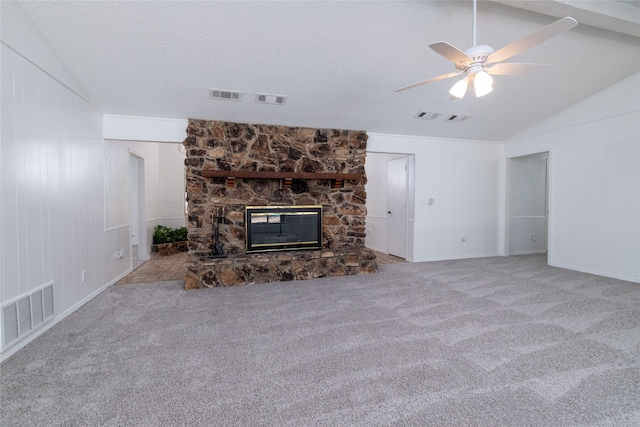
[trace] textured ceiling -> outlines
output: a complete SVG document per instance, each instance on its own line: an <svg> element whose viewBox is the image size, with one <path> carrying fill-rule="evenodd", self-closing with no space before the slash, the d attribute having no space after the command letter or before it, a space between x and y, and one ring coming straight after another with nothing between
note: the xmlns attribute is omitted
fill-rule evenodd
<svg viewBox="0 0 640 427"><path fill-rule="evenodd" d="M583 24L507 61L555 64L553 72L542 76L495 76L494 91L481 99L468 94L463 100L450 101L448 91L456 79L449 79L400 93L393 89L455 70L451 64L427 46L442 39L463 50L472 45L472 1L260 1L157 2L153 1L18 2L85 90L87 95L104 114L173 118L192 118L313 127L355 129L384 133L501 141L640 71L640 37L616 32L614 23L598 12L589 14L590 25ZM479 2L476 42L499 48L556 20L558 2L537 1L535 11L499 2ZM243 102L208 99L208 88L243 91ZM256 104L254 97L257 92L288 96L285 106ZM437 119L428 121L414 118L420 110L442 113ZM452 114L470 115L469 119L459 123L444 122L444 118ZM618 1L614 6L636 13L638 8ZM628 26L632 34L640 25L634 13ZM554 13L542 14L540 9L546 2ZM599 15L605 25L597 29Z"/></svg>

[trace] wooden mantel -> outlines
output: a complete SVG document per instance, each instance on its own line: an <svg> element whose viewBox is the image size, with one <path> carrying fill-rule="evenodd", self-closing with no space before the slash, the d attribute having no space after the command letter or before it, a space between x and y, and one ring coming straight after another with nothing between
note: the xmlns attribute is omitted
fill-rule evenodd
<svg viewBox="0 0 640 427"><path fill-rule="evenodd" d="M220 177L225 178L229 177L240 178L269 179L310 179L320 180L331 179L354 180L362 179L362 174L342 173L319 173L297 172L258 171L253 171L239 170L235 171L229 170L214 170L206 169L201 171L203 177L211 178Z"/></svg>
<svg viewBox="0 0 640 427"><path fill-rule="evenodd" d="M216 170L206 169L202 171L202 176L208 178L227 178L227 188L233 188L235 185L235 178L262 179L279 179L284 180L283 184L284 188L290 188L292 179L311 180L332 180L332 188L342 188L345 180L358 180L362 178L362 174L346 173L323 173L301 172L256 171L238 170L234 171L230 170Z"/></svg>

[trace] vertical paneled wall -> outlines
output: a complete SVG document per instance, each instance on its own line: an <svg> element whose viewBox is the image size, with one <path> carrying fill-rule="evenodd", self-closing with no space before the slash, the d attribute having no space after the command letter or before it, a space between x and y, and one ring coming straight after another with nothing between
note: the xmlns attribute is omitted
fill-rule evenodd
<svg viewBox="0 0 640 427"><path fill-rule="evenodd" d="M5 304L50 282L54 283L55 318L62 316L123 274L130 267L127 257L117 261L112 253L122 248L126 250L129 242L129 226L105 233L104 214L104 144L102 138L102 115L86 98L79 87L24 16L16 3L2 1L0 5L1 19L1 84L0 196L0 304Z"/></svg>

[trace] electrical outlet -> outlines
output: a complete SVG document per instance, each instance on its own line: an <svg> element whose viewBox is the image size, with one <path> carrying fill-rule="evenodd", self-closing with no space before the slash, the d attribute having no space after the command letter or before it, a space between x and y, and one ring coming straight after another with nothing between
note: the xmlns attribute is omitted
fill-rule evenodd
<svg viewBox="0 0 640 427"><path fill-rule="evenodd" d="M535 241L537 240L537 236L536 234L532 234L532 241L536 242Z"/></svg>
<svg viewBox="0 0 640 427"><path fill-rule="evenodd" d="M81 277L83 284L85 281L85 277L87 270L85 269L83 269L81 273Z"/></svg>

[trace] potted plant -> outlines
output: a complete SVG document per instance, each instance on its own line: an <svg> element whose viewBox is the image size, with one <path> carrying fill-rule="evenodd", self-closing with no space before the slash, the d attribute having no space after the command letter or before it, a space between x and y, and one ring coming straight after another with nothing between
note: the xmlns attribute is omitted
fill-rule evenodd
<svg viewBox="0 0 640 427"><path fill-rule="evenodd" d="M171 255L180 252L185 252L188 250L187 245L187 227L173 228L161 225L157 225L154 229L152 251L157 252L161 255Z"/></svg>

